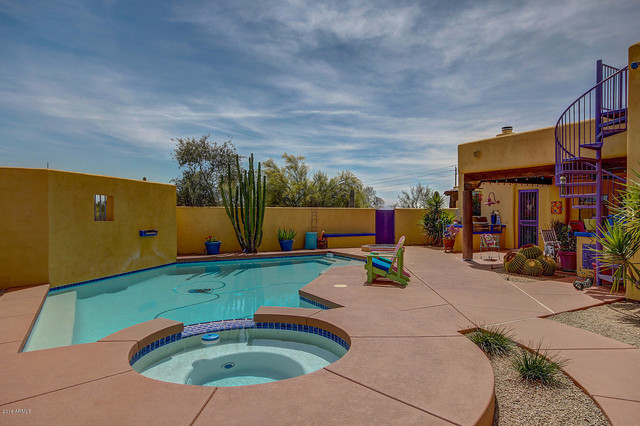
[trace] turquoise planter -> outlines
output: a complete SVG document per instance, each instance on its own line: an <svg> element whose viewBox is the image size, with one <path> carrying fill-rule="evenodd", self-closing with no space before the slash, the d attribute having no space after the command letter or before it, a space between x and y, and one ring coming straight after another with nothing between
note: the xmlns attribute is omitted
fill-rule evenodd
<svg viewBox="0 0 640 426"><path fill-rule="evenodd" d="M282 252L283 251L292 251L293 240L281 240L279 241Z"/></svg>
<svg viewBox="0 0 640 426"><path fill-rule="evenodd" d="M205 242L207 254L212 255L219 254L221 244L221 240L216 242Z"/></svg>

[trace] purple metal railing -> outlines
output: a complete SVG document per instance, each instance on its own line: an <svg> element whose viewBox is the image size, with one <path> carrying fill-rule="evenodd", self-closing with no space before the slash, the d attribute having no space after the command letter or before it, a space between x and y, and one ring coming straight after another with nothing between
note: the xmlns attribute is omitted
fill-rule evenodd
<svg viewBox="0 0 640 426"><path fill-rule="evenodd" d="M556 149L556 175L558 176L565 170L572 170L571 162L582 159L596 159L591 150L602 147L603 138L626 130L627 94L628 66L610 75L586 92L569 106L560 117L555 127Z"/></svg>
<svg viewBox="0 0 640 426"><path fill-rule="evenodd" d="M597 225L596 234L601 237L601 225L605 216L609 215L609 206L617 204L618 193L625 187L626 179L603 169L602 148L605 138L627 130L627 107L628 67L617 69L598 61L596 71L596 85L586 92L567 108L560 117L555 128L556 152L556 183L560 188L560 197L571 199L572 208L593 209ZM600 260L596 256L596 270L600 269ZM602 249L601 245L598 241L595 248ZM596 279L600 285L600 277Z"/></svg>

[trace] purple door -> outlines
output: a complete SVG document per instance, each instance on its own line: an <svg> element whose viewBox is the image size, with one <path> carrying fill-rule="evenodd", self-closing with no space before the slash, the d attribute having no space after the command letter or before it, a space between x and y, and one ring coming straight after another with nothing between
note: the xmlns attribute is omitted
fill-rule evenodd
<svg viewBox="0 0 640 426"><path fill-rule="evenodd" d="M519 228L518 232L519 238L519 245L520 247L526 244L538 244L538 189L534 190L519 190L519 218L518 222Z"/></svg>
<svg viewBox="0 0 640 426"><path fill-rule="evenodd" d="M375 222L376 224L376 231L375 244L395 244L395 210L376 210Z"/></svg>

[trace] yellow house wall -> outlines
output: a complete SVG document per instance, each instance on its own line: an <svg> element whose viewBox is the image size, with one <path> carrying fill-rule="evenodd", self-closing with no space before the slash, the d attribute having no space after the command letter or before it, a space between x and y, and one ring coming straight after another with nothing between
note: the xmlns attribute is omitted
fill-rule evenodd
<svg viewBox="0 0 640 426"><path fill-rule="evenodd" d="M628 154L627 163L629 168L629 177L638 183L638 179L630 170L634 170L640 173L640 67L634 70L629 66L628 109L628 121L626 134ZM629 57L629 65L634 62L640 62L640 42L629 47L628 55ZM640 291L633 284L627 283L626 297L635 300L640 300ZM635 262L640 262L640 254L637 254L633 260Z"/></svg>
<svg viewBox="0 0 640 426"><path fill-rule="evenodd" d="M481 216L485 217L490 221L491 212L495 210L499 212L501 219L501 224L506 226L500 236L500 249L514 249L519 247L518 236L518 215L519 191L537 189L538 193L539 214L538 219L539 229L548 228L553 218L565 222L565 210L564 200L559 197L559 189L554 185L546 185L491 183L485 183L478 189L482 194ZM551 201L560 201L564 204L562 214L551 214ZM458 233L454 247L454 251L462 251L462 233ZM474 251L480 251L480 235L474 235ZM492 191L491 198L501 202L490 206L483 205ZM542 241L539 234L539 247L543 247ZM577 215L577 211L571 213Z"/></svg>
<svg viewBox="0 0 640 426"><path fill-rule="evenodd" d="M49 171L49 280L53 287L170 263L176 261L176 186L139 181L56 171ZM95 194L113 196L114 221L94 221L94 198ZM158 235L153 237L139 237L139 231L143 229L158 229Z"/></svg>
<svg viewBox="0 0 640 426"><path fill-rule="evenodd" d="M0 288L6 288L14 286L48 283L48 256L49 234L48 209L48 176L46 170L40 170L13 168L0 168L0 197L2 204L0 211L0 257L1 261L0 274Z"/></svg>
<svg viewBox="0 0 640 426"><path fill-rule="evenodd" d="M208 235L212 235L222 241L221 252L238 252L240 248L231 223L225 212L224 207L178 207L177 212L178 253L183 254L203 253L205 249L204 240ZM266 207L263 227L263 239L259 251L280 251L280 246L277 238L278 228L292 228L297 231L293 248L300 249L304 248L305 233L311 231L312 208L300 208ZM326 233L375 233L375 209L323 208L317 208L317 229L319 234L323 229ZM356 247L365 244L375 244L375 236L351 237L329 238L329 248Z"/></svg>
<svg viewBox="0 0 640 426"><path fill-rule="evenodd" d="M535 130L510 134L462 144L458 146L458 167L461 174L542 166L546 165L555 164L555 126ZM619 134L607 139L602 151L603 158L610 158L625 157L627 150L627 142L625 134Z"/></svg>

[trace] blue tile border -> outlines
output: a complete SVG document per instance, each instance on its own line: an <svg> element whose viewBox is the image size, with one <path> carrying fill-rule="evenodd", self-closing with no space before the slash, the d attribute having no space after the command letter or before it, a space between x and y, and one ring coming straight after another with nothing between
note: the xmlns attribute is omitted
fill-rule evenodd
<svg viewBox="0 0 640 426"><path fill-rule="evenodd" d="M306 325L277 322L255 322L249 319L240 319L238 320L218 321L214 322L197 324L186 326L183 332L168 336L153 342L136 352L130 360L129 364L132 365L144 356L161 347L185 338L217 331L221 331L241 329L261 329L270 330L293 331L308 333L317 335L331 340L337 343L347 350L351 347L347 341L333 333L323 329Z"/></svg>
<svg viewBox="0 0 640 426"><path fill-rule="evenodd" d="M306 302L315 306L321 309L326 310L332 309L331 307L324 305L321 303L307 298L303 296L299 296L300 300Z"/></svg>
<svg viewBox="0 0 640 426"><path fill-rule="evenodd" d="M178 261L161 265L136 270L108 276L55 287L49 289L49 293L53 293L71 288L88 284L108 279L136 273L166 267L173 265L181 265L195 263L211 263L237 261L247 261L269 259L276 259L299 258L305 257L309 258L314 257L323 257L327 254L307 254L303 255L281 256L269 256L249 258L240 258L202 260L186 261ZM365 260L342 255L334 254L335 258L365 262Z"/></svg>
<svg viewBox="0 0 640 426"><path fill-rule="evenodd" d="M128 364L132 365L145 355L153 351L154 350L171 343L181 340L183 334L179 333L175 333L177 334L170 335L151 343L138 351L133 356L130 360Z"/></svg>
<svg viewBox="0 0 640 426"><path fill-rule="evenodd" d="M274 260L296 258L303 258L326 257L326 253L320 253L318 254L306 254L283 256L270 256L268 255L250 258L233 258L223 259L201 260L189 260L174 262L177 264L203 263L218 262L244 261L259 260ZM365 262L367 260L338 254L334 254L334 258L346 260L351 260Z"/></svg>

